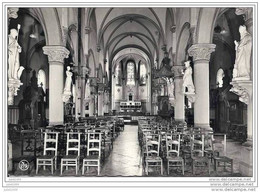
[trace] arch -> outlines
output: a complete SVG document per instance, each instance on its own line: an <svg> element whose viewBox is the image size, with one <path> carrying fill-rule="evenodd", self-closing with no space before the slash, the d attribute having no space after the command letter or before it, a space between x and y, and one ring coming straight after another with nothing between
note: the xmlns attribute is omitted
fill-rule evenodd
<svg viewBox="0 0 260 192"><path fill-rule="evenodd" d="M220 8L212 8L206 7L208 8L200 8L199 13L197 26L196 31L196 43L212 43L213 37L214 28L216 20L217 19Z"/></svg>
<svg viewBox="0 0 260 192"><path fill-rule="evenodd" d="M96 75L96 65L94 53L92 49L89 49L88 52L88 56L87 60L88 66L90 70L90 72L89 76L91 77L95 77ZM94 62L91 62L92 61Z"/></svg>
<svg viewBox="0 0 260 192"><path fill-rule="evenodd" d="M41 14L43 20L40 22L44 30L46 41L46 45L63 45L62 38L62 31L58 14L57 8L39 8L39 10Z"/></svg>
<svg viewBox="0 0 260 192"><path fill-rule="evenodd" d="M190 36L190 30L189 32L190 27L190 23L186 22L187 23L184 23L182 27L178 38L177 44L176 48L177 46L176 55L176 61L177 65L185 59L186 53L186 49Z"/></svg>
<svg viewBox="0 0 260 192"><path fill-rule="evenodd" d="M118 35L115 37L109 42L108 43L108 44L105 49L105 54L108 49L117 38L121 36L124 36L124 38L122 38L118 41L116 45L125 38L129 36L134 36L144 43L147 48L151 54L151 50L150 50L148 45L147 44L143 39L144 38L139 37L139 35L149 40L153 46L156 51L157 54L159 54L159 52L158 48L155 43L155 42L152 41L149 37L142 33L136 32L127 32L123 33L119 35ZM114 49L116 47L115 45Z"/></svg>
<svg viewBox="0 0 260 192"><path fill-rule="evenodd" d="M109 42L115 32L126 23L129 21L127 19L123 21L116 27L115 28L111 33L109 36L108 40L106 41ZM144 27L147 32L148 32L151 37L153 42L154 42L155 45L156 43L156 41L150 30L141 22L137 20L132 20L137 23L143 27ZM159 51L156 45L156 49L158 53ZM106 51L107 50L107 46L106 45L105 49ZM105 56L106 52L105 50L104 54Z"/></svg>
<svg viewBox="0 0 260 192"><path fill-rule="evenodd" d="M26 66L29 66L30 61L35 51L39 48L45 46L43 45L47 45L46 44L45 38L44 40L38 42L32 47L30 49L27 53L26 60Z"/></svg>
<svg viewBox="0 0 260 192"><path fill-rule="evenodd" d="M112 23L117 21L118 20L123 19L127 20L127 21L131 19L132 20L136 19L137 18L145 19L154 25L160 33L160 36L161 34L164 40L165 38L164 39L164 34L162 34L162 32L159 26L151 19L145 16L137 14L125 14L127 15L122 15L115 18L110 21L105 25L103 29L98 32L98 43L97 41L98 45L101 41L101 39L103 35L107 29Z"/></svg>
<svg viewBox="0 0 260 192"><path fill-rule="evenodd" d="M160 27L160 31L159 29L161 36L162 34L162 36L164 44L166 40L165 39L164 32L162 30L163 28L161 23L157 15L152 8L148 8L154 16L158 23ZM103 19L98 32L98 37L99 37L101 29L103 29L104 24L109 15L114 8L110 8L106 14L104 18L105 19ZM103 35L102 33L101 35Z"/></svg>
<svg viewBox="0 0 260 192"><path fill-rule="evenodd" d="M122 46L115 50L111 56L110 59L110 66L112 63L113 59L118 52L124 49L129 48L135 48L140 50L144 52L148 57L150 60L152 66L153 62L152 64L153 61L152 56L147 50L140 46L133 44L129 44Z"/></svg>

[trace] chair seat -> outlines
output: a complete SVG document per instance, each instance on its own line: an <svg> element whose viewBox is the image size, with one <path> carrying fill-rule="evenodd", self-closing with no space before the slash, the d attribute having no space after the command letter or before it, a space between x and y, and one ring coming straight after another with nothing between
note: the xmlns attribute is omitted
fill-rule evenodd
<svg viewBox="0 0 260 192"><path fill-rule="evenodd" d="M99 160L100 159L98 155L92 155L84 157L84 160Z"/></svg>
<svg viewBox="0 0 260 192"><path fill-rule="evenodd" d="M49 159L53 159L57 156L53 155L47 155L43 156L40 156L36 158L39 159L43 159L44 160Z"/></svg>
<svg viewBox="0 0 260 192"><path fill-rule="evenodd" d="M167 157L167 160L172 161L182 161L183 159L183 158L179 156L180 157Z"/></svg>
<svg viewBox="0 0 260 192"><path fill-rule="evenodd" d="M76 159L80 157L77 155L67 155L61 158L64 160L67 159Z"/></svg>
<svg viewBox="0 0 260 192"><path fill-rule="evenodd" d="M224 156L220 156L218 157L214 157L215 160L223 162L230 162L233 160L231 158Z"/></svg>
<svg viewBox="0 0 260 192"><path fill-rule="evenodd" d="M206 157L192 157L192 160L196 161L207 162L208 160L208 158Z"/></svg>
<svg viewBox="0 0 260 192"><path fill-rule="evenodd" d="M162 160L161 157L157 156L149 156L145 158L147 159L145 160L150 161L155 161L153 160L157 161L161 161Z"/></svg>

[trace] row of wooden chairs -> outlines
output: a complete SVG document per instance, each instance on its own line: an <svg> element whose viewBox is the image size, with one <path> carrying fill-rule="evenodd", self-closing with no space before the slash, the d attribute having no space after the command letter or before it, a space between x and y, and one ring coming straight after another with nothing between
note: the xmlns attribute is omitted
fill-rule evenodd
<svg viewBox="0 0 260 192"><path fill-rule="evenodd" d="M57 168L58 143L59 134L58 132L44 132L44 150L42 156L37 157L36 162L36 174L38 174L39 167L42 166L45 171L46 166L50 166L52 175ZM60 174L63 175L63 169L65 166L67 171L69 167L75 167L76 175L78 174L80 155L80 141L81 133L75 132L67 132L66 155L61 158L61 164ZM89 167L97 167L98 171L97 170L99 176L100 172L100 167L101 147L102 133L89 132L87 135L87 156L84 157L82 163L82 175L84 175L85 168L89 169Z"/></svg>
<svg viewBox="0 0 260 192"><path fill-rule="evenodd" d="M145 172L148 176L149 167L153 166L161 168L161 174L163 174L163 161L162 159L163 155L160 155L160 147L161 149L161 154L166 151L165 158L167 162L167 173L169 174L171 167L182 167L182 174L184 174L184 167L187 163L188 160L191 160L192 168L192 173L195 174L195 168L198 167L205 166L208 168L208 172L210 175L210 164L214 159L214 168L217 173L217 168L219 163L223 163L226 168L226 164L230 164L231 168L231 173L233 173L233 160L226 156L226 136L224 133L224 141L221 142L224 143L224 153L220 156L218 151L214 150L213 143L216 142L212 133L207 133L203 132L199 129L196 128L190 129L188 133L185 126L183 129L175 129L171 130L167 129L163 131L157 127L152 125L154 123L145 124L144 120L141 121L143 122L139 123L139 140L140 144L145 150L143 148L143 154L145 161Z"/></svg>

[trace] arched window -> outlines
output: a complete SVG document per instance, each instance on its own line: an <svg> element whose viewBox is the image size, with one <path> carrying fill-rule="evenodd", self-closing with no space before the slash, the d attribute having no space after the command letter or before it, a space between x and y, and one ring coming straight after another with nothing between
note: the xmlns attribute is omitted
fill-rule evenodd
<svg viewBox="0 0 260 192"><path fill-rule="evenodd" d="M38 87L42 87L45 93L46 91L46 74L44 70L42 69L41 68L38 72L37 78L38 80L37 79L38 83Z"/></svg>
<svg viewBox="0 0 260 192"><path fill-rule="evenodd" d="M146 76L147 74L146 67L142 62L140 65L140 84L145 85L146 83Z"/></svg>
<svg viewBox="0 0 260 192"><path fill-rule="evenodd" d="M130 61L130 62L127 63L127 85L135 85L135 68L134 63Z"/></svg>
<svg viewBox="0 0 260 192"><path fill-rule="evenodd" d="M115 79L116 85L121 85L121 69L120 65L117 65L115 71Z"/></svg>

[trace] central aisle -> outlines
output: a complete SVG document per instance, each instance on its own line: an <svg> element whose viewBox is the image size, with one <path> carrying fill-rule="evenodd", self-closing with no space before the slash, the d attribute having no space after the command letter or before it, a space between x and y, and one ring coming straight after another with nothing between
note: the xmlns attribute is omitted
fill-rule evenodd
<svg viewBox="0 0 260 192"><path fill-rule="evenodd" d="M104 176L142 176L142 169L140 153L140 149L138 141L138 126L132 125L125 125L124 131L120 134L116 140L115 140L113 149L107 161L101 171L101 175Z"/></svg>

